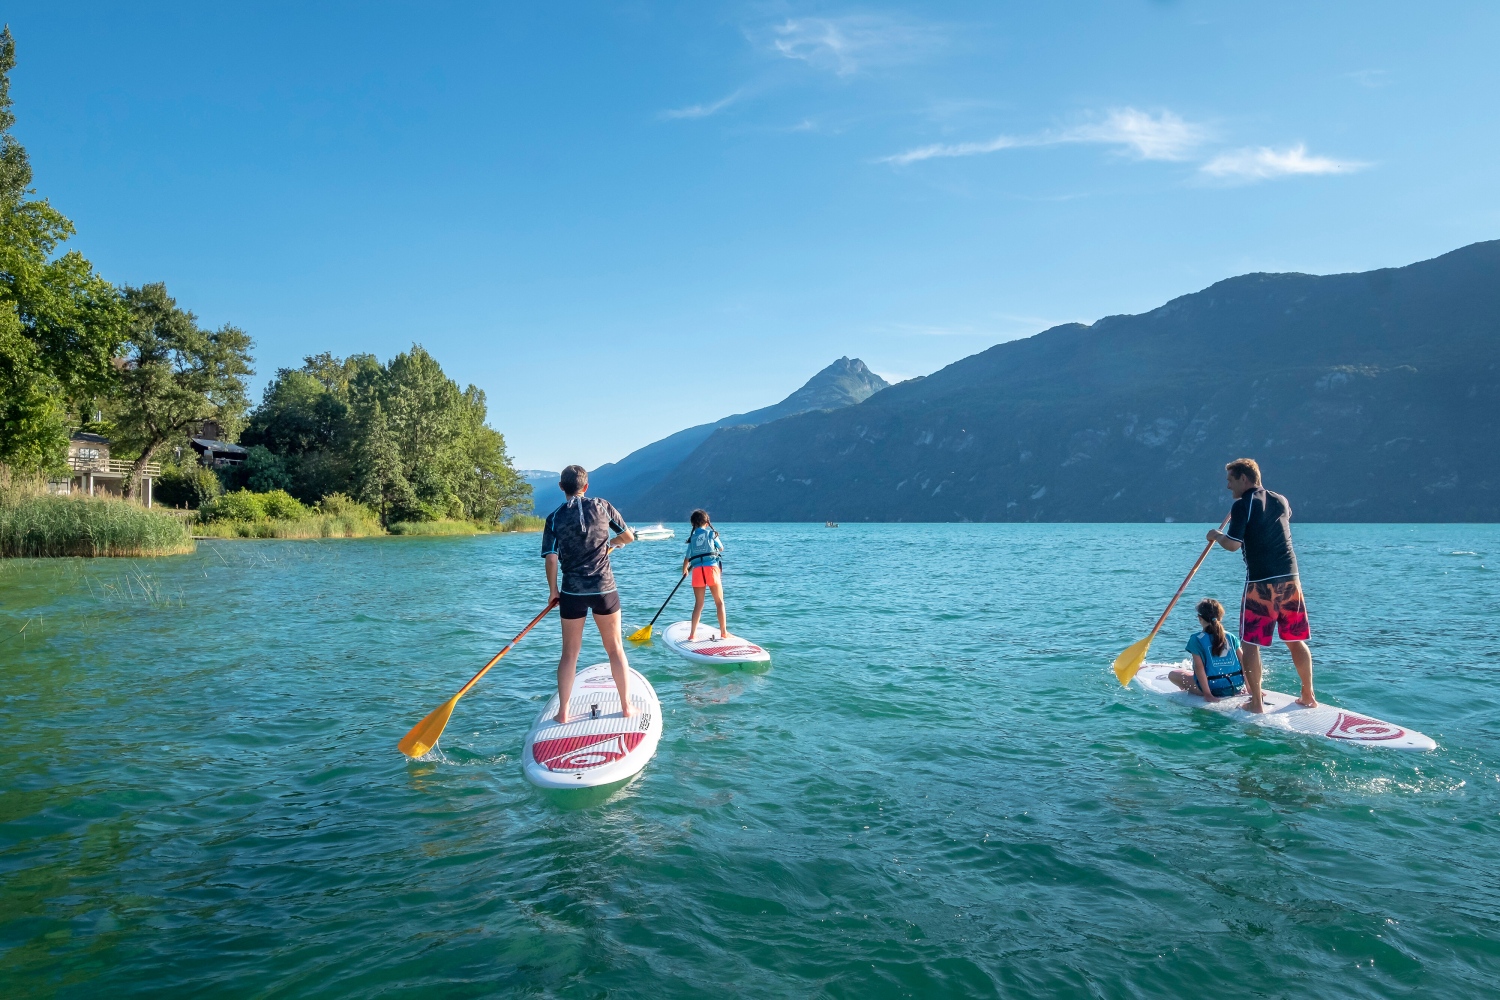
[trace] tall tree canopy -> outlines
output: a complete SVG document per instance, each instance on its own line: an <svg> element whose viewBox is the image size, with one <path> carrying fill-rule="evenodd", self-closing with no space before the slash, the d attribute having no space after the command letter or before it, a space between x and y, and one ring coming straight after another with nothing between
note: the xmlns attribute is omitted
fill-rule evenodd
<svg viewBox="0 0 1500 1000"><path fill-rule="evenodd" d="M472 385L462 392L424 348L417 345L384 365L364 353L341 360L326 354L306 358L301 369L281 369L265 391L262 404L251 415L240 443L265 449L280 460L292 493L308 503L332 492L346 492L374 505L388 522L458 516L491 521L530 499L530 488L516 472L506 451L503 435L486 425L485 394Z"/></svg>
<svg viewBox="0 0 1500 1000"><path fill-rule="evenodd" d="M15 45L8 27L0 34L0 462L25 470L54 470L64 465L70 422L115 387L113 360L124 337L126 315L117 290L95 273L90 263L74 250L57 256L57 249L74 234L72 223L31 190L32 173L26 151L10 132L16 121L9 92L10 74L15 65Z"/></svg>
<svg viewBox="0 0 1500 1000"><path fill-rule="evenodd" d="M229 324L213 332L200 328L193 313L180 309L160 282L126 290L125 298L129 311L127 352L118 372L119 389L111 412L118 446L139 453L127 489L134 491L145 467L162 445L179 438L191 427L209 418L232 430L242 421L247 405L243 376L252 374L249 336Z"/></svg>

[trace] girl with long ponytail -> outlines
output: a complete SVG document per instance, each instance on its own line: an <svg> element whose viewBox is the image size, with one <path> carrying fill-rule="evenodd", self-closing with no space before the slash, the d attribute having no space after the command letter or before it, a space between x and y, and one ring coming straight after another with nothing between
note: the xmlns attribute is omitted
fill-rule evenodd
<svg viewBox="0 0 1500 1000"><path fill-rule="evenodd" d="M1188 693L1200 695L1210 702L1240 694L1244 683L1240 659L1240 640L1225 629L1223 624L1224 608L1220 601L1206 597L1195 606L1201 630L1190 637L1185 648L1192 656L1193 670L1172 670L1168 676L1173 683Z"/></svg>

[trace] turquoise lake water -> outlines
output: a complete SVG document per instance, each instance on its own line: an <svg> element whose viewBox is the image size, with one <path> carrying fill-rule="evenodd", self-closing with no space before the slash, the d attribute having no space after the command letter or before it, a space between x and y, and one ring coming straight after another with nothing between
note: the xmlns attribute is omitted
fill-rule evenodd
<svg viewBox="0 0 1500 1000"><path fill-rule="evenodd" d="M559 626L548 619L460 703L436 760L406 761L395 740L456 689L546 602L536 536L201 543L196 555L157 560L11 561L0 565L0 995L22 997L690 997L715 996L1478 997L1500 994L1500 526L1297 525L1321 699L1425 731L1440 747L1425 755L1374 750L1262 731L1118 686L1108 666L1121 647L1144 635L1200 549L1207 525L723 525L731 627L773 651L769 670L723 671L682 661L657 644L630 654L662 696L665 730L657 756L637 781L601 802L558 801L524 783L518 761L523 734L552 689ZM616 558L627 624L644 625L675 579L678 543L637 543ZM1243 573L1238 556L1216 551L1187 594L1235 603ZM1176 659L1192 626L1186 600L1157 641L1152 660ZM1269 655L1268 687L1296 690L1284 647ZM603 658L591 630L584 661Z"/></svg>

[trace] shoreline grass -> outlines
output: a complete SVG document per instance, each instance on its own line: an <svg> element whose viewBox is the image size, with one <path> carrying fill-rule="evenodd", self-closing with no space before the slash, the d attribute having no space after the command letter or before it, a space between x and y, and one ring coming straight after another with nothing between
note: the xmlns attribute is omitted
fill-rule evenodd
<svg viewBox="0 0 1500 1000"><path fill-rule="evenodd" d="M55 495L27 484L0 483L0 558L59 557L132 557L178 555L194 552L196 546L184 522L126 500Z"/></svg>
<svg viewBox="0 0 1500 1000"><path fill-rule="evenodd" d="M386 527L390 534L401 536L455 536L488 533L489 529L471 521L446 519L421 522L394 522Z"/></svg>
<svg viewBox="0 0 1500 1000"><path fill-rule="evenodd" d="M545 521L544 517L526 514L514 514L499 525L499 530L505 532L539 532L544 529Z"/></svg>
<svg viewBox="0 0 1500 1000"><path fill-rule="evenodd" d="M386 533L376 520L349 514L311 514L297 519L219 520L198 523L193 526L194 536L202 538L229 539L241 538L262 539L295 539L350 538L380 536Z"/></svg>

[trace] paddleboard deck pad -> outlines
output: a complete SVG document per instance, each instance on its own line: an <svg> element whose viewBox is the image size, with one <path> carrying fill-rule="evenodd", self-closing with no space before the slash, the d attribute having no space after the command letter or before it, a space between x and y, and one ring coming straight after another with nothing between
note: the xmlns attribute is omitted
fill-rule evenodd
<svg viewBox="0 0 1500 1000"><path fill-rule="evenodd" d="M523 751L523 771L533 785L548 789L590 788L621 782L638 774L655 754L662 731L662 714L658 697L649 681L633 668L628 670L629 696L634 715L621 716L619 696L607 661L578 671L570 697L569 722L559 725L555 720L560 701L555 691L527 734Z"/></svg>
<svg viewBox="0 0 1500 1000"><path fill-rule="evenodd" d="M689 660L697 662L722 664L766 662L770 660L769 652L752 642L737 636L723 637L717 629L700 622L696 638L690 642L687 637L692 623L688 621L678 621L667 627L662 634L664 642L672 651Z"/></svg>
<svg viewBox="0 0 1500 1000"><path fill-rule="evenodd" d="M1191 669L1190 661L1170 664L1149 663L1142 666L1134 679L1146 690L1192 708L1218 712L1242 722L1345 743L1404 750L1431 750L1436 748L1435 741L1421 733L1366 715L1324 704L1312 709L1298 705L1291 694L1267 690L1263 691L1265 714L1255 714L1244 710L1248 694L1209 703L1176 687L1167 675L1174 669Z"/></svg>

